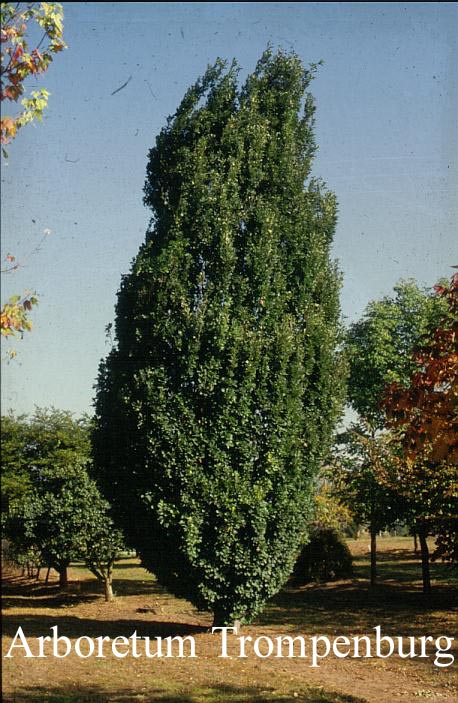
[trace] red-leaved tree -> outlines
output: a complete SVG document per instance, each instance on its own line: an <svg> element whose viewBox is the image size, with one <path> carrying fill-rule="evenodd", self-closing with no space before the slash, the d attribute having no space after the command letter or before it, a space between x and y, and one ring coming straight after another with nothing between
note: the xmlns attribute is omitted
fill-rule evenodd
<svg viewBox="0 0 458 703"><path fill-rule="evenodd" d="M437 547L435 555L451 561L457 558L456 534L458 509L457 498L458 428L458 273L454 273L449 285L435 285L436 294L443 297L447 303L447 311L436 328L430 332L423 346L415 353L414 358L417 368L408 387L395 382L388 386L383 403L390 425L399 431L401 450L395 479L397 488L410 502L422 549L423 585L426 592L430 590L429 566L429 556L426 538L428 534L437 534Z"/></svg>

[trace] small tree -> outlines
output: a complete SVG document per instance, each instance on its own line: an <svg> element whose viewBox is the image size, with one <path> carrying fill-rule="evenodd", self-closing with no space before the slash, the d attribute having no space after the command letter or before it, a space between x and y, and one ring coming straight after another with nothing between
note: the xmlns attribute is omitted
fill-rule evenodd
<svg viewBox="0 0 458 703"><path fill-rule="evenodd" d="M59 574L59 582L62 589L68 586L67 570L70 562L83 559L91 571L104 584L105 600L113 600L112 575L113 565L123 546L123 540L120 531L114 528L107 503L100 495L96 485L89 477L84 467L76 465L42 472L34 475L34 482L25 502L12 508L6 520L6 534L10 539L16 552L24 555L35 554L39 562L55 569Z"/></svg>
<svg viewBox="0 0 458 703"><path fill-rule="evenodd" d="M394 459L388 435L375 436L362 425L353 425L346 432L339 435L335 458L329 470L335 495L349 508L358 523L367 525L370 533L370 584L375 587L377 575L377 534L383 529L390 527L404 515L405 505L395 488L388 485L385 479L390 473Z"/></svg>
<svg viewBox="0 0 458 703"><path fill-rule="evenodd" d="M2 420L2 443L4 447L4 471L6 499L2 506L2 518L6 533L12 543L14 552L27 558L34 553L40 562L59 571L61 587L67 587L67 569L70 561L83 558L95 575L105 583L105 597L110 600L112 595L112 568L122 546L122 535L113 525L109 512L109 506L101 496L96 485L89 477L85 468L89 460L89 422L86 417L76 421L70 413L53 409L37 409L32 418L8 416Z"/></svg>
<svg viewBox="0 0 458 703"><path fill-rule="evenodd" d="M387 388L384 403L391 424L400 431L401 450L395 479L396 489L408 499L420 542L422 559L423 589L426 594L430 591L429 552L426 537L430 533L438 535L438 555L451 561L456 559L456 542L458 506L456 492L456 483L458 456L458 414L457 410L458 386L458 274L454 274L450 286L442 285L436 286L437 295L446 303L446 310L438 324L430 328L427 342L414 354L412 359L415 369L408 384L393 383Z"/></svg>
<svg viewBox="0 0 458 703"><path fill-rule="evenodd" d="M351 405L371 432L384 429L386 425L386 415L381 405L386 386L392 382L407 385L415 368L413 352L419 345L431 326L439 321L446 308L444 301L431 294L430 289L420 289L413 280L399 282L394 288L394 294L369 303L361 320L350 325L347 335L346 345L349 364L348 399Z"/></svg>
<svg viewBox="0 0 458 703"><path fill-rule="evenodd" d="M217 624L251 620L288 577L307 528L312 498L311 484L328 444L342 399L342 365L336 352L339 336L339 276L329 255L336 219L335 197L309 175L316 146L313 134L314 99L306 92L315 69L305 70L297 56L267 51L242 89L238 89L236 64L227 70L220 60L188 92L149 153L144 203L154 210L151 228L118 294L115 347L100 368L96 401L95 468L97 478L131 544L138 550L143 562L167 588L202 608L212 610Z"/></svg>
<svg viewBox="0 0 458 703"><path fill-rule="evenodd" d="M80 536L79 545L79 553L90 570L104 586L105 601L113 601L113 589L112 585L114 564L124 547L124 538L120 530L115 527L111 517L109 504L102 497L94 481L87 479L85 483L86 493L84 512L86 525Z"/></svg>
<svg viewBox="0 0 458 703"><path fill-rule="evenodd" d="M352 555L347 545L337 530L329 527L315 527L312 532L310 540L303 548L296 562L292 576L292 580L295 585L303 585L313 581L330 581L341 579L351 578L353 574L352 561Z"/></svg>

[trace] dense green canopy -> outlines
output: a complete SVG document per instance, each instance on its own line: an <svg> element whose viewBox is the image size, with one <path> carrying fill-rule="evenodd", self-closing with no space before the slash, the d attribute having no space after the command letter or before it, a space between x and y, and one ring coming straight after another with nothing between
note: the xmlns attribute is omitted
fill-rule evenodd
<svg viewBox="0 0 458 703"><path fill-rule="evenodd" d="M416 367L412 352L424 342L424 337L445 312L446 308L444 302L427 289L421 288L412 280L397 282L392 295L372 301L368 304L361 319L350 326L347 337L347 351L349 363L348 400L361 417L375 429L382 429L386 423L386 417L381 405L386 387L394 381L407 386Z"/></svg>
<svg viewBox="0 0 458 703"><path fill-rule="evenodd" d="M116 309L116 336L114 348L101 366L97 390L94 441L96 475L132 545L145 563L171 591L213 611L217 622L251 619L286 580L307 530L312 480L326 448L342 401L342 365L336 350L339 340L339 275L329 256L336 220L336 200L319 181L309 179L315 149L313 130L314 101L307 91L315 67L305 71L297 56L267 51L240 90L237 81L238 68L219 61L188 92L149 153L144 203L154 211L150 227L129 274L123 278Z"/></svg>

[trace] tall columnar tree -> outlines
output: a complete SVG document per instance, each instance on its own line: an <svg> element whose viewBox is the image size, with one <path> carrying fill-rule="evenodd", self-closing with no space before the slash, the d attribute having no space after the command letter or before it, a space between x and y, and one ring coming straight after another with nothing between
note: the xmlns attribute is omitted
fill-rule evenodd
<svg viewBox="0 0 458 703"><path fill-rule="evenodd" d="M339 338L339 275L329 256L336 220L336 198L309 175L316 148L313 133L314 100L307 91L316 66L306 71L297 56L267 51L240 90L237 81L238 68L219 61L190 89L149 152L144 202L154 212L150 227L129 274L124 277L118 294L115 345L99 370L94 446L97 477L131 543L162 584L202 608L213 610L217 623L250 620L287 578L306 533L311 501L311 485L341 406L343 369L337 349Z"/></svg>

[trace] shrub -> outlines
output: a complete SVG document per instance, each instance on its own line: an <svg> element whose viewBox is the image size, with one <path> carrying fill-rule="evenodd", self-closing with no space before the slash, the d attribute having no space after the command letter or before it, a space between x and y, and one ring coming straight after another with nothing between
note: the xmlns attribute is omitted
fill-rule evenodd
<svg viewBox="0 0 458 703"><path fill-rule="evenodd" d="M302 585L314 581L329 581L351 577L353 572L352 563L352 557L349 549L336 530L329 528L318 528L313 532L309 543L304 546L296 562L293 573L293 582L297 585Z"/></svg>

